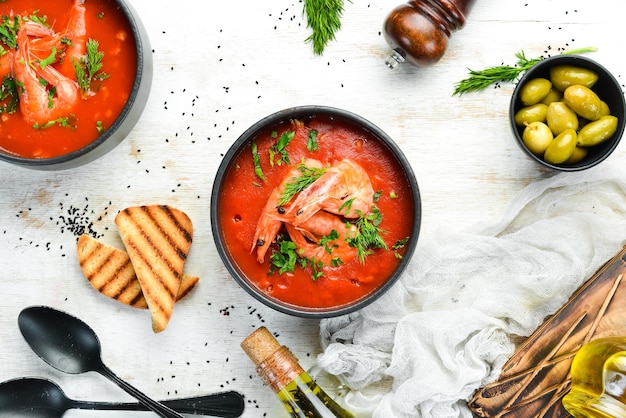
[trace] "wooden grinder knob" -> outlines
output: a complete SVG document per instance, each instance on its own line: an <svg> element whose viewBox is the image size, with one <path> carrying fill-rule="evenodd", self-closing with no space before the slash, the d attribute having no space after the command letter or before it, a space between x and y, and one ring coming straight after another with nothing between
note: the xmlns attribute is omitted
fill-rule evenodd
<svg viewBox="0 0 626 418"><path fill-rule="evenodd" d="M385 20L383 28L385 39L393 51L386 61L387 65L391 68L402 62L407 61L415 66L422 67L436 63L444 54L451 33L463 27L467 16L475 0L409 0L408 2L399 6L392 10Z"/></svg>

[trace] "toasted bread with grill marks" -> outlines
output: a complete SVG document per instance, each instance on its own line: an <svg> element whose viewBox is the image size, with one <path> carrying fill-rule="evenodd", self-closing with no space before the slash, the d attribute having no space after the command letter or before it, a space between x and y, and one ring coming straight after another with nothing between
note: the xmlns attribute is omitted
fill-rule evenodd
<svg viewBox="0 0 626 418"><path fill-rule="evenodd" d="M104 295L135 308L141 308L146 309L148 305L145 299L134 269L127 253L97 240L90 235L82 234L77 241L77 252L79 264L84 275L94 288ZM200 277L183 274L176 301L180 301L196 286Z"/></svg>
<svg viewBox="0 0 626 418"><path fill-rule="evenodd" d="M171 317L182 278L183 270L192 242L193 230L191 221L185 213L175 208L165 205L150 205L130 207L123 210L116 216L115 221L119 232L127 251L151 313L153 332L158 333L165 329Z"/></svg>

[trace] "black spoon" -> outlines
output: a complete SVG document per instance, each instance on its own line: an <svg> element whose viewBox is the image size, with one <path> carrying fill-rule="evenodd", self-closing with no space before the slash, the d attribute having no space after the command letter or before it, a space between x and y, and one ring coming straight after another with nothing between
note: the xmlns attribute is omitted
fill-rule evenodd
<svg viewBox="0 0 626 418"><path fill-rule="evenodd" d="M150 398L117 376L102 362L100 342L94 331L85 323L81 320L64 312L43 306L34 306L22 310L18 317L18 325L23 336L32 349L46 362L60 371L75 374L91 371L97 372L111 380L146 407L164 418L183 418L181 414L162 404Z"/></svg>
<svg viewBox="0 0 626 418"><path fill-rule="evenodd" d="M141 403L113 403L80 401L69 398L58 385L48 379L27 377L6 381L0 384L0 416L11 418L61 418L68 409L124 411L143 411L147 410ZM240 417L244 409L244 399L238 392L230 391L203 396L168 400L161 403L179 412L197 415L205 415L229 418Z"/></svg>

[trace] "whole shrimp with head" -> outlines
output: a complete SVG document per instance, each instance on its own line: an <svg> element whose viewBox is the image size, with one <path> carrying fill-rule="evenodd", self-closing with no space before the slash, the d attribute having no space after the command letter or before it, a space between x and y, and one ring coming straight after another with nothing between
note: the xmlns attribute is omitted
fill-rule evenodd
<svg viewBox="0 0 626 418"><path fill-rule="evenodd" d="M286 215L293 218L292 223L297 226L308 220L318 211L322 210L348 218L355 218L370 211L373 203L374 191L369 177L364 168L352 159L344 159L335 163L319 178L297 196Z"/></svg>
<svg viewBox="0 0 626 418"><path fill-rule="evenodd" d="M276 238L283 226L296 247L298 256L325 265L339 265L350 261L358 254L353 242L359 232L356 227L345 219L354 219L366 214L373 208L374 192L368 173L355 161L348 159L341 160L329 166L323 166L318 160L308 159L299 164L294 165L282 181L271 193L258 222L252 249L257 248L257 261L262 263L269 246ZM316 174L307 185L292 195L287 192L311 168Z"/></svg>
<svg viewBox="0 0 626 418"><path fill-rule="evenodd" d="M56 32L41 23L30 20L24 21L19 28L17 35L17 50L11 52L10 63L12 75L19 86L20 111L27 122L35 124L43 124L69 115L78 103L80 98L80 94L77 82L73 79L66 66L59 64L59 68L55 67L58 62L59 55L63 51L68 61L77 59L75 55L84 50L85 23L84 18L84 6L80 0L74 0L68 24L64 31ZM71 51L71 56L66 54L67 49ZM68 42L71 46L67 47Z"/></svg>
<svg viewBox="0 0 626 418"><path fill-rule="evenodd" d="M271 243L275 241L285 219L284 215L287 210L286 203L281 203L287 184L295 179L302 176L301 165L293 165L287 173L279 185L273 189L259 218L254 237L251 251L257 250L257 260L262 263ZM311 168L322 168L322 163L313 159L307 159L302 162L303 166Z"/></svg>

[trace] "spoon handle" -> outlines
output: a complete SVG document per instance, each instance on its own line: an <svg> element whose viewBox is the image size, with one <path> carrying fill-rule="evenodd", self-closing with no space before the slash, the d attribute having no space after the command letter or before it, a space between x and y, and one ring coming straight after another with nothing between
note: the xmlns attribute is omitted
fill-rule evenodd
<svg viewBox="0 0 626 418"><path fill-rule="evenodd" d="M150 398L134 387L117 376L105 365L101 364L98 370L101 374L115 383L121 388L136 399L147 408L158 414L160 416L164 418L184 418L183 416L167 406Z"/></svg>
<svg viewBox="0 0 626 418"><path fill-rule="evenodd" d="M233 391L225 392L196 397L182 398L161 401L162 404L178 412L188 414L212 416L226 418L236 418L241 416L244 410L244 401L243 397L240 393ZM139 403L115 403L74 401L72 408L87 410L100 410L119 411L123 410L130 411L143 411L148 410L145 406Z"/></svg>

